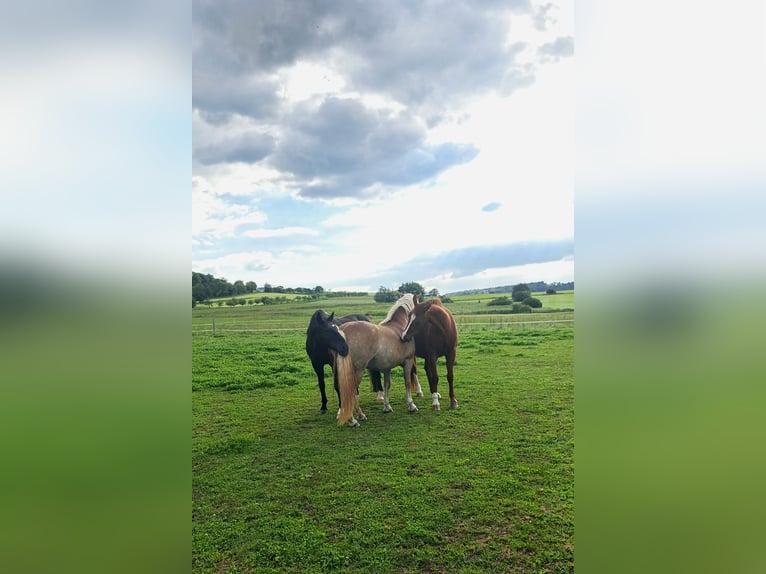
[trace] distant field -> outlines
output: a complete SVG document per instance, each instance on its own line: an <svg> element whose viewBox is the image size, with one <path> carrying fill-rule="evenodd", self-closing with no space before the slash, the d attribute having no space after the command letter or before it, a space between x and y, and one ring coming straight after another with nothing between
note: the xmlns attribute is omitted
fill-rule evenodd
<svg viewBox="0 0 766 574"><path fill-rule="evenodd" d="M199 305L191 310L193 332L212 331L214 319L217 330L272 329L305 329L314 310L321 308L328 312L335 312L337 316L353 313L369 314L377 323L384 319L390 305L385 303L376 303L371 295L350 297L330 298L270 305L216 306ZM531 321L572 321L574 317L574 291L568 291L554 295L532 294L543 302L542 309L535 309L532 314L510 314L506 307L492 307L486 304L503 294L454 296L452 303L445 304L454 315L459 328L469 328L475 325L483 326L487 324L498 326L511 322L527 323Z"/></svg>
<svg viewBox="0 0 766 574"><path fill-rule="evenodd" d="M318 307L341 314L362 311L381 321L390 305L374 303L371 296L276 305L193 309L192 436L193 502L192 507L193 573L404 572L573 572L574 474L573 351L574 331L572 322L462 326L454 377L459 410L430 411L430 397L416 398L420 413L406 413L401 369L395 369L391 393L394 412L385 415L369 389L368 375L362 382L359 399L369 418L358 429L337 426L332 414L318 415L320 401L314 373L303 348L309 315ZM459 297L449 306L460 320L502 318L470 313L483 308L489 298ZM447 394L445 367L440 359L440 393ZM536 313L512 317L545 320L556 314ZM213 318L227 328L214 335L208 326ZM573 296L560 294L560 305L573 309ZM330 411L338 405L329 383ZM427 392L427 382L421 368L422 383Z"/></svg>

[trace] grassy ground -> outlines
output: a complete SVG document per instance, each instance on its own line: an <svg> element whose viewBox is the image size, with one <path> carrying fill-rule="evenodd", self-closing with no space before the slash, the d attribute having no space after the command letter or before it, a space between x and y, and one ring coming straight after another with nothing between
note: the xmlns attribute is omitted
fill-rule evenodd
<svg viewBox="0 0 766 574"><path fill-rule="evenodd" d="M199 305L192 310L192 326L195 331L211 331L214 320L218 329L278 329L291 328L305 330L312 312L319 307L338 316L353 313L369 314L377 323L384 319L391 304L374 302L372 295L366 295L269 305L219 306ZM553 295L533 294L543 302L543 307L530 314L510 314L507 307L494 307L486 305L500 294L486 295L456 296L447 306L453 314L459 327L473 324L496 323L537 320L572 320L574 315L574 292L568 291Z"/></svg>
<svg viewBox="0 0 766 574"><path fill-rule="evenodd" d="M384 415L364 379L359 398L368 418L359 429L337 426L333 414L319 415L319 396L314 375L304 351L305 331L230 332L215 337L207 331L193 335L193 572L573 572L573 328L569 322L529 328L473 329L461 333L455 377L459 410L430 411L430 397L416 398L420 413L406 413L401 368L394 371L391 414ZM446 399L447 387L444 365L440 362L440 391ZM307 309L293 308L307 325ZM329 384L331 411L338 406ZM367 312L365 306L340 312Z"/></svg>

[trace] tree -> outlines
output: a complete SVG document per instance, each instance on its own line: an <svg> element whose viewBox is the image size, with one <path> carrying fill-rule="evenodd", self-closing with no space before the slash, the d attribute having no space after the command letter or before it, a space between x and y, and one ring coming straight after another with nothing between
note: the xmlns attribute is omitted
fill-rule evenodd
<svg viewBox="0 0 766 574"><path fill-rule="evenodd" d="M399 285L398 292L403 294L407 293L418 294L423 295L425 291L424 287L420 284L416 282L407 282Z"/></svg>
<svg viewBox="0 0 766 574"><path fill-rule="evenodd" d="M428 292L428 296L431 297L439 297L439 293L438 289L434 288Z"/></svg>
<svg viewBox="0 0 766 574"><path fill-rule="evenodd" d="M317 285L314 289L314 293L319 294L324 292L324 288L321 286Z"/></svg>
<svg viewBox="0 0 766 574"><path fill-rule="evenodd" d="M532 308L540 308L542 307L542 303L539 299L530 296L523 300L523 304L527 305Z"/></svg>
<svg viewBox="0 0 766 574"><path fill-rule="evenodd" d="M246 293L246 287L243 281L242 280L238 280L234 282L233 287L234 293L232 294L238 295Z"/></svg>
<svg viewBox="0 0 766 574"><path fill-rule="evenodd" d="M557 293L555 289L551 287L550 287L546 289L546 294L549 295L555 294Z"/></svg>
<svg viewBox="0 0 766 574"><path fill-rule="evenodd" d="M512 300L515 302L521 302L525 299L531 296L531 291L527 284L522 283L515 285L512 289Z"/></svg>
<svg viewBox="0 0 766 574"><path fill-rule="evenodd" d="M395 291L388 289L385 287L381 286L378 291L374 296L374 300L379 303L384 302L395 302L399 298L399 294Z"/></svg>
<svg viewBox="0 0 766 574"><path fill-rule="evenodd" d="M245 283L246 290L248 293L252 293L257 291L257 285L256 283L252 281L247 281L249 282Z"/></svg>
<svg viewBox="0 0 766 574"><path fill-rule="evenodd" d="M265 283L264 286L264 292L269 293L271 293L273 290L272 285L269 283Z"/></svg>

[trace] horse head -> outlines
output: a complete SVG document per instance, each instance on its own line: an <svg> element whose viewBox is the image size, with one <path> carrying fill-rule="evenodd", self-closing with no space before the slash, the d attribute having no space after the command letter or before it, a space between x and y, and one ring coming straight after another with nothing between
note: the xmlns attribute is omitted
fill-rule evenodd
<svg viewBox="0 0 766 574"><path fill-rule="evenodd" d="M418 297L416 294L414 300L415 304L409 318L407 325L403 331L400 339L404 342L410 341L426 322L426 314L434 302L434 300L429 300L422 303L418 303Z"/></svg>
<svg viewBox="0 0 766 574"><path fill-rule="evenodd" d="M320 310L315 312L312 318L313 333L316 338L329 349L335 351L342 356L346 356L349 351L348 345L344 335L339 330L334 321L334 312L329 315Z"/></svg>

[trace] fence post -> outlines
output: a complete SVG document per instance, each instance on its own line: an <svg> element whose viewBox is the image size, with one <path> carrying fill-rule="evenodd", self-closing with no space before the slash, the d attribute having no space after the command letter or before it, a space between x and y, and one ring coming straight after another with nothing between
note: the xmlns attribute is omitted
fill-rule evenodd
<svg viewBox="0 0 766 574"><path fill-rule="evenodd" d="M213 329L213 336L217 335L216 334L215 322L215 318L213 317L212 321Z"/></svg>

